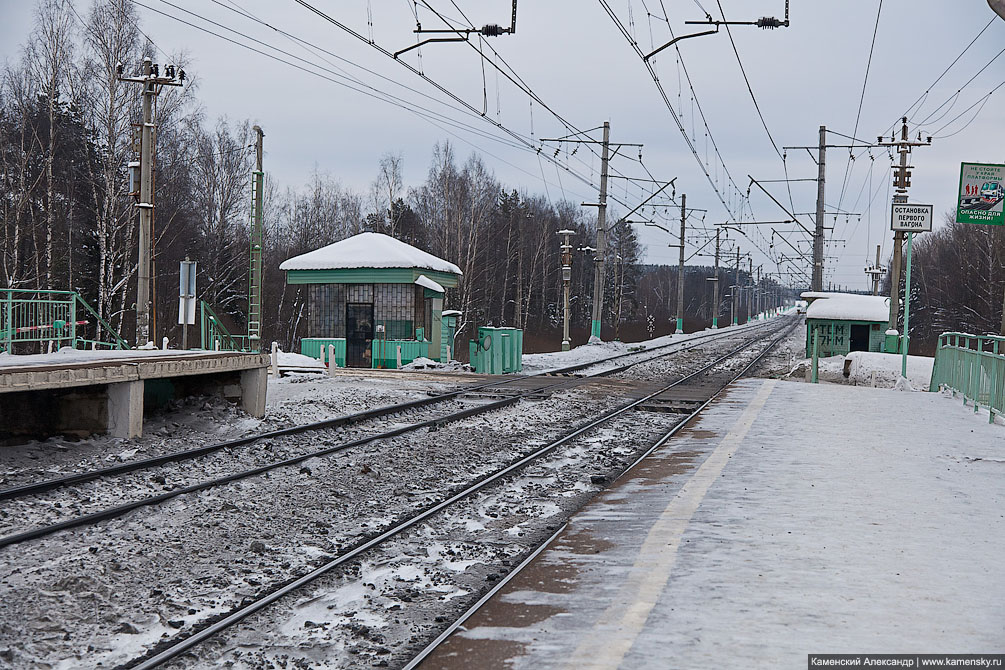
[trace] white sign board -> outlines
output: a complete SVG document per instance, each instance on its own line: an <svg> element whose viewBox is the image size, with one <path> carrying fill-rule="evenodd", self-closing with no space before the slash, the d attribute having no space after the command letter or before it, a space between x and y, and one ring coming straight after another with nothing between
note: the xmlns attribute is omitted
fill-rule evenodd
<svg viewBox="0 0 1005 670"><path fill-rule="evenodd" d="M196 261L185 260L180 262L179 303L178 325L194 325L196 317L196 288L197 266Z"/></svg>
<svg viewBox="0 0 1005 670"><path fill-rule="evenodd" d="M932 231L933 205L905 204L894 204L892 207L891 230L907 232L928 232Z"/></svg>

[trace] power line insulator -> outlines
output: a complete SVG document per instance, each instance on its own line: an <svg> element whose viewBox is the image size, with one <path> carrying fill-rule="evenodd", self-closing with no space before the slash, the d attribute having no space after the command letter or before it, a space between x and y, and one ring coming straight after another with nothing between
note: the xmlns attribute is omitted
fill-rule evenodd
<svg viewBox="0 0 1005 670"><path fill-rule="evenodd" d="M480 29L480 34L484 36L500 36L507 33L509 29L506 29L496 24L487 24Z"/></svg>
<svg viewBox="0 0 1005 670"><path fill-rule="evenodd" d="M783 26L785 22L773 17L760 17L754 24L763 29L775 29Z"/></svg>

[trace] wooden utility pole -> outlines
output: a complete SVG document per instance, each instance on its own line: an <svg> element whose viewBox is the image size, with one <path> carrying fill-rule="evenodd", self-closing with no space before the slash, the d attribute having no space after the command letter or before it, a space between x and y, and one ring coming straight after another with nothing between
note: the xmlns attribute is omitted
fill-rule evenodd
<svg viewBox="0 0 1005 670"><path fill-rule="evenodd" d="M141 77L122 77L122 64L117 65L118 80L143 84L140 160L140 188L136 206L139 212L136 314L136 346L143 346L150 342L150 316L151 256L152 226L154 206L153 173L155 162L156 125L153 116L153 101L164 85L181 86L185 75L182 69L175 78L175 66L169 64L165 69L166 76L160 77L159 66L148 57L143 60L143 69Z"/></svg>
<svg viewBox="0 0 1005 670"><path fill-rule="evenodd" d="M677 292L676 329L675 334L683 334L684 310L684 275L685 253L685 233L687 213L686 212L686 194L681 194L681 201L680 235L679 254L678 280Z"/></svg>

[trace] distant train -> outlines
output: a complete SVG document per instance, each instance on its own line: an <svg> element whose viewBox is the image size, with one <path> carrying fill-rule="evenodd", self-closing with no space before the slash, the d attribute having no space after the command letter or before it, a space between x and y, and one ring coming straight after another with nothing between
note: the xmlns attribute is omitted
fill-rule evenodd
<svg viewBox="0 0 1005 670"><path fill-rule="evenodd" d="M993 205L998 203L1005 195L1005 190L1000 182L987 182L980 188L980 194L981 202Z"/></svg>

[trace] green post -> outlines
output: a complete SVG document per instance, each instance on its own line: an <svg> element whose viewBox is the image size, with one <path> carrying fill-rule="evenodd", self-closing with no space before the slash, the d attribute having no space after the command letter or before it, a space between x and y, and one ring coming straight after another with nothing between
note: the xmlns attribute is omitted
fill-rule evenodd
<svg viewBox="0 0 1005 670"><path fill-rule="evenodd" d="M813 334L813 351L811 369L811 383L815 384L818 383L818 370L819 334L818 327L814 325Z"/></svg>
<svg viewBox="0 0 1005 670"><path fill-rule="evenodd" d="M593 319L591 323L591 338L593 337L600 338L601 323L600 319Z"/></svg>
<svg viewBox="0 0 1005 670"><path fill-rule="evenodd" d="M716 329L718 328L717 321L717 317L714 313L712 319L712 329Z"/></svg>
<svg viewBox="0 0 1005 670"><path fill-rule="evenodd" d="M6 346L5 350L10 354L12 351L12 342L14 330L14 326L12 321L13 317L13 309L12 304L13 290L7 289L6 312L5 332Z"/></svg>
<svg viewBox="0 0 1005 670"><path fill-rule="evenodd" d="M906 259L906 274L905 287L904 310L904 328L901 341L902 359L902 377L906 379L907 375L907 361L909 342L909 321L911 281L911 263L913 232L908 232Z"/></svg>
<svg viewBox="0 0 1005 670"><path fill-rule="evenodd" d="M76 311L77 295L75 292L71 294L69 301L69 314L70 332L69 336L70 340L70 346L75 349L77 348L77 320Z"/></svg>
<svg viewBox="0 0 1005 670"><path fill-rule="evenodd" d="M683 333L683 318L677 318L676 323L676 332L679 333Z"/></svg>

